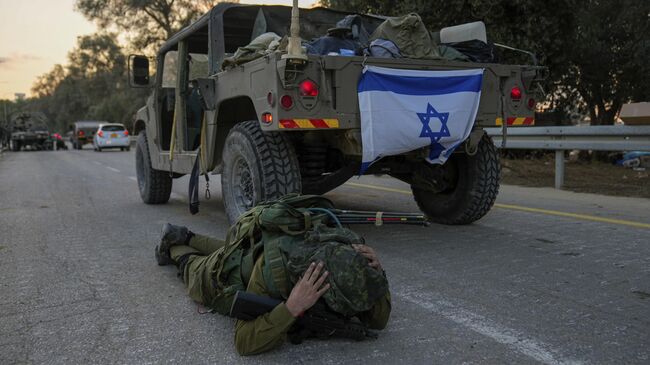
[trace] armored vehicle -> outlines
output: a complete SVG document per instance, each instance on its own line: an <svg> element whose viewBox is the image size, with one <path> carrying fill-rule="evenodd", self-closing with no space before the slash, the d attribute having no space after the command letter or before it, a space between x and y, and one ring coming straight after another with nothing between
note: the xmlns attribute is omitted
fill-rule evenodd
<svg viewBox="0 0 650 365"><path fill-rule="evenodd" d="M149 80L149 59L143 56L130 56L130 84L154 87L146 106L139 110L135 118L137 180L142 200L150 205L168 202L173 179L191 173L198 155L201 155L201 173L220 172L224 207L230 222L259 202L294 192L322 194L335 188L360 172L362 149L360 113L357 88L364 66L371 65L394 69L421 70L451 70L484 69L478 112L469 138L441 166L424 163L427 148L382 158L367 169L364 174L387 174L410 184L417 204L430 220L447 224L467 224L484 216L492 206L498 192L500 166L495 146L482 127L512 124L516 121L531 121L534 115L533 85L538 76L539 67L442 59L385 58L329 53L323 55L301 52L300 40L317 38L336 28L337 22L350 14L323 8L299 9L282 6L219 4L201 18L169 39L158 51L155 79ZM257 57L245 58L259 49L251 41L268 32L288 37L288 47L270 48ZM365 28L370 34L385 21L384 17L360 15Z"/></svg>
<svg viewBox="0 0 650 365"><path fill-rule="evenodd" d="M101 123L106 123L108 122L96 121L78 121L74 123L72 129L72 133L70 137L70 142L72 143L73 149L81 150L85 144L92 144L95 135Z"/></svg>
<svg viewBox="0 0 650 365"><path fill-rule="evenodd" d="M11 134L10 139L11 151L19 151L23 148L29 148L35 150L41 150L46 148L45 144L49 137L49 133L47 125L47 119L43 113L39 112L17 112L10 115L8 129Z"/></svg>

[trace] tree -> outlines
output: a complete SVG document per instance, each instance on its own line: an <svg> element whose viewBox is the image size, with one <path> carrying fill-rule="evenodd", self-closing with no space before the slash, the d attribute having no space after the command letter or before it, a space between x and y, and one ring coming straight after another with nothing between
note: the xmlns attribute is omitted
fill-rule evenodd
<svg viewBox="0 0 650 365"><path fill-rule="evenodd" d="M95 21L102 30L111 29L127 33L127 38L132 48L144 50L155 50L162 42L209 10L218 1L208 0L100 0L77 0L75 8L91 21Z"/></svg>
<svg viewBox="0 0 650 365"><path fill-rule="evenodd" d="M645 1L621 0L617 1L583 0L573 10L576 17L576 29L569 40L567 49L570 65L563 81L567 86L576 89L583 101L593 124L600 125L613 124L623 104L630 101L650 101L650 29L650 2Z"/></svg>
<svg viewBox="0 0 650 365"><path fill-rule="evenodd" d="M87 119L104 120L114 122L128 123L135 112L144 102L147 90L126 88L127 73L126 57L116 40L117 36L108 32L78 37L77 45L68 55L68 62L66 66L56 65L53 70L38 78L32 88L32 93L38 97L29 100L27 108L44 111L49 118L52 130L64 131L76 120Z"/></svg>
<svg viewBox="0 0 650 365"><path fill-rule="evenodd" d="M630 0L551 0L547 1L525 0L498 0L492 1L468 0L427 1L423 0L324 0L321 4L342 10L391 15L399 15L410 12L418 12L430 29L438 29L445 26L480 20L485 23L491 40L532 51L539 55L541 63L549 68L550 77L547 81L548 100L555 108L565 111L578 107L590 115L593 124L612 124L623 103L630 101L644 101L650 98L650 91L648 87L650 50L650 2Z"/></svg>
<svg viewBox="0 0 650 365"><path fill-rule="evenodd" d="M65 77L65 70L63 66L59 64L56 64L53 69L49 72L38 77L32 86L31 93L37 97L45 97L53 94L57 86L62 82Z"/></svg>

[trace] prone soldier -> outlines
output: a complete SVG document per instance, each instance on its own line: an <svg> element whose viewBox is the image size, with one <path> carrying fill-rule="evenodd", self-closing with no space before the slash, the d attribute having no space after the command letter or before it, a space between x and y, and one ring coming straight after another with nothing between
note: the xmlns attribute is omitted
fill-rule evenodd
<svg viewBox="0 0 650 365"><path fill-rule="evenodd" d="M225 241L194 233L183 227L167 224L163 227L161 240L156 247L156 257L159 265L176 264L192 299L222 314L238 317L234 342L240 355L258 354L278 347L289 338L295 344L308 337L325 337L332 335L357 339L374 336L368 329L384 329L392 309L387 279L374 249L364 244L363 239L348 229L340 227L332 228L320 223L325 221L327 214L313 215L298 233L291 225L270 225L268 219L269 213L279 223L286 210L307 211L303 208L295 209L287 206L287 200L278 204L271 203L247 213L231 228ZM258 298L249 294L275 299L252 315L236 307L242 299ZM289 198L289 203L304 203L304 197ZM268 222L261 227L250 222ZM271 227L282 227L284 231L277 232Z"/></svg>

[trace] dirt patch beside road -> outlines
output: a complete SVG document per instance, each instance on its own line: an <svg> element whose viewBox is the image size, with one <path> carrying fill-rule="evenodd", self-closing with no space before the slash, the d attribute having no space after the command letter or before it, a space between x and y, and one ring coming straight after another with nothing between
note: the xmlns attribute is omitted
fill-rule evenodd
<svg viewBox="0 0 650 365"><path fill-rule="evenodd" d="M582 162L566 161L565 166L565 190L619 196L650 198L650 170L636 171L632 169L601 162ZM501 182L505 184L518 185L534 187L554 187L554 155L547 155L537 159L519 159L501 158L502 168Z"/></svg>

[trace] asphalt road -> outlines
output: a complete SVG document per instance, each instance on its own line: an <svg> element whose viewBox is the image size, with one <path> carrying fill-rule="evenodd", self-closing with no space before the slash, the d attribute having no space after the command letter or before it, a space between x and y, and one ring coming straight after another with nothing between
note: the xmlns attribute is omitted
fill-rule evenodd
<svg viewBox="0 0 650 365"><path fill-rule="evenodd" d="M187 225L197 232L224 237L227 227L217 176L212 176L212 200L202 203L199 215L190 216L187 206L187 178L176 180L170 203L153 207L141 203L135 180L133 152L97 152L88 149L76 151L4 153L0 158L0 364L153 363L277 364L294 363L376 363L380 364L527 363L650 363L650 201L507 186L502 187L497 206L486 217L472 225L459 227L435 225L426 228L409 226L360 227L356 228L377 251L390 280L394 308L388 328L375 340L356 343L343 340L309 341L301 345L287 344L274 352L249 358L238 357L233 344L234 320L217 315L201 314L187 296L174 268L157 266L152 253L163 222ZM418 211L405 185L391 179L370 177L354 180L328 195L340 208Z"/></svg>

